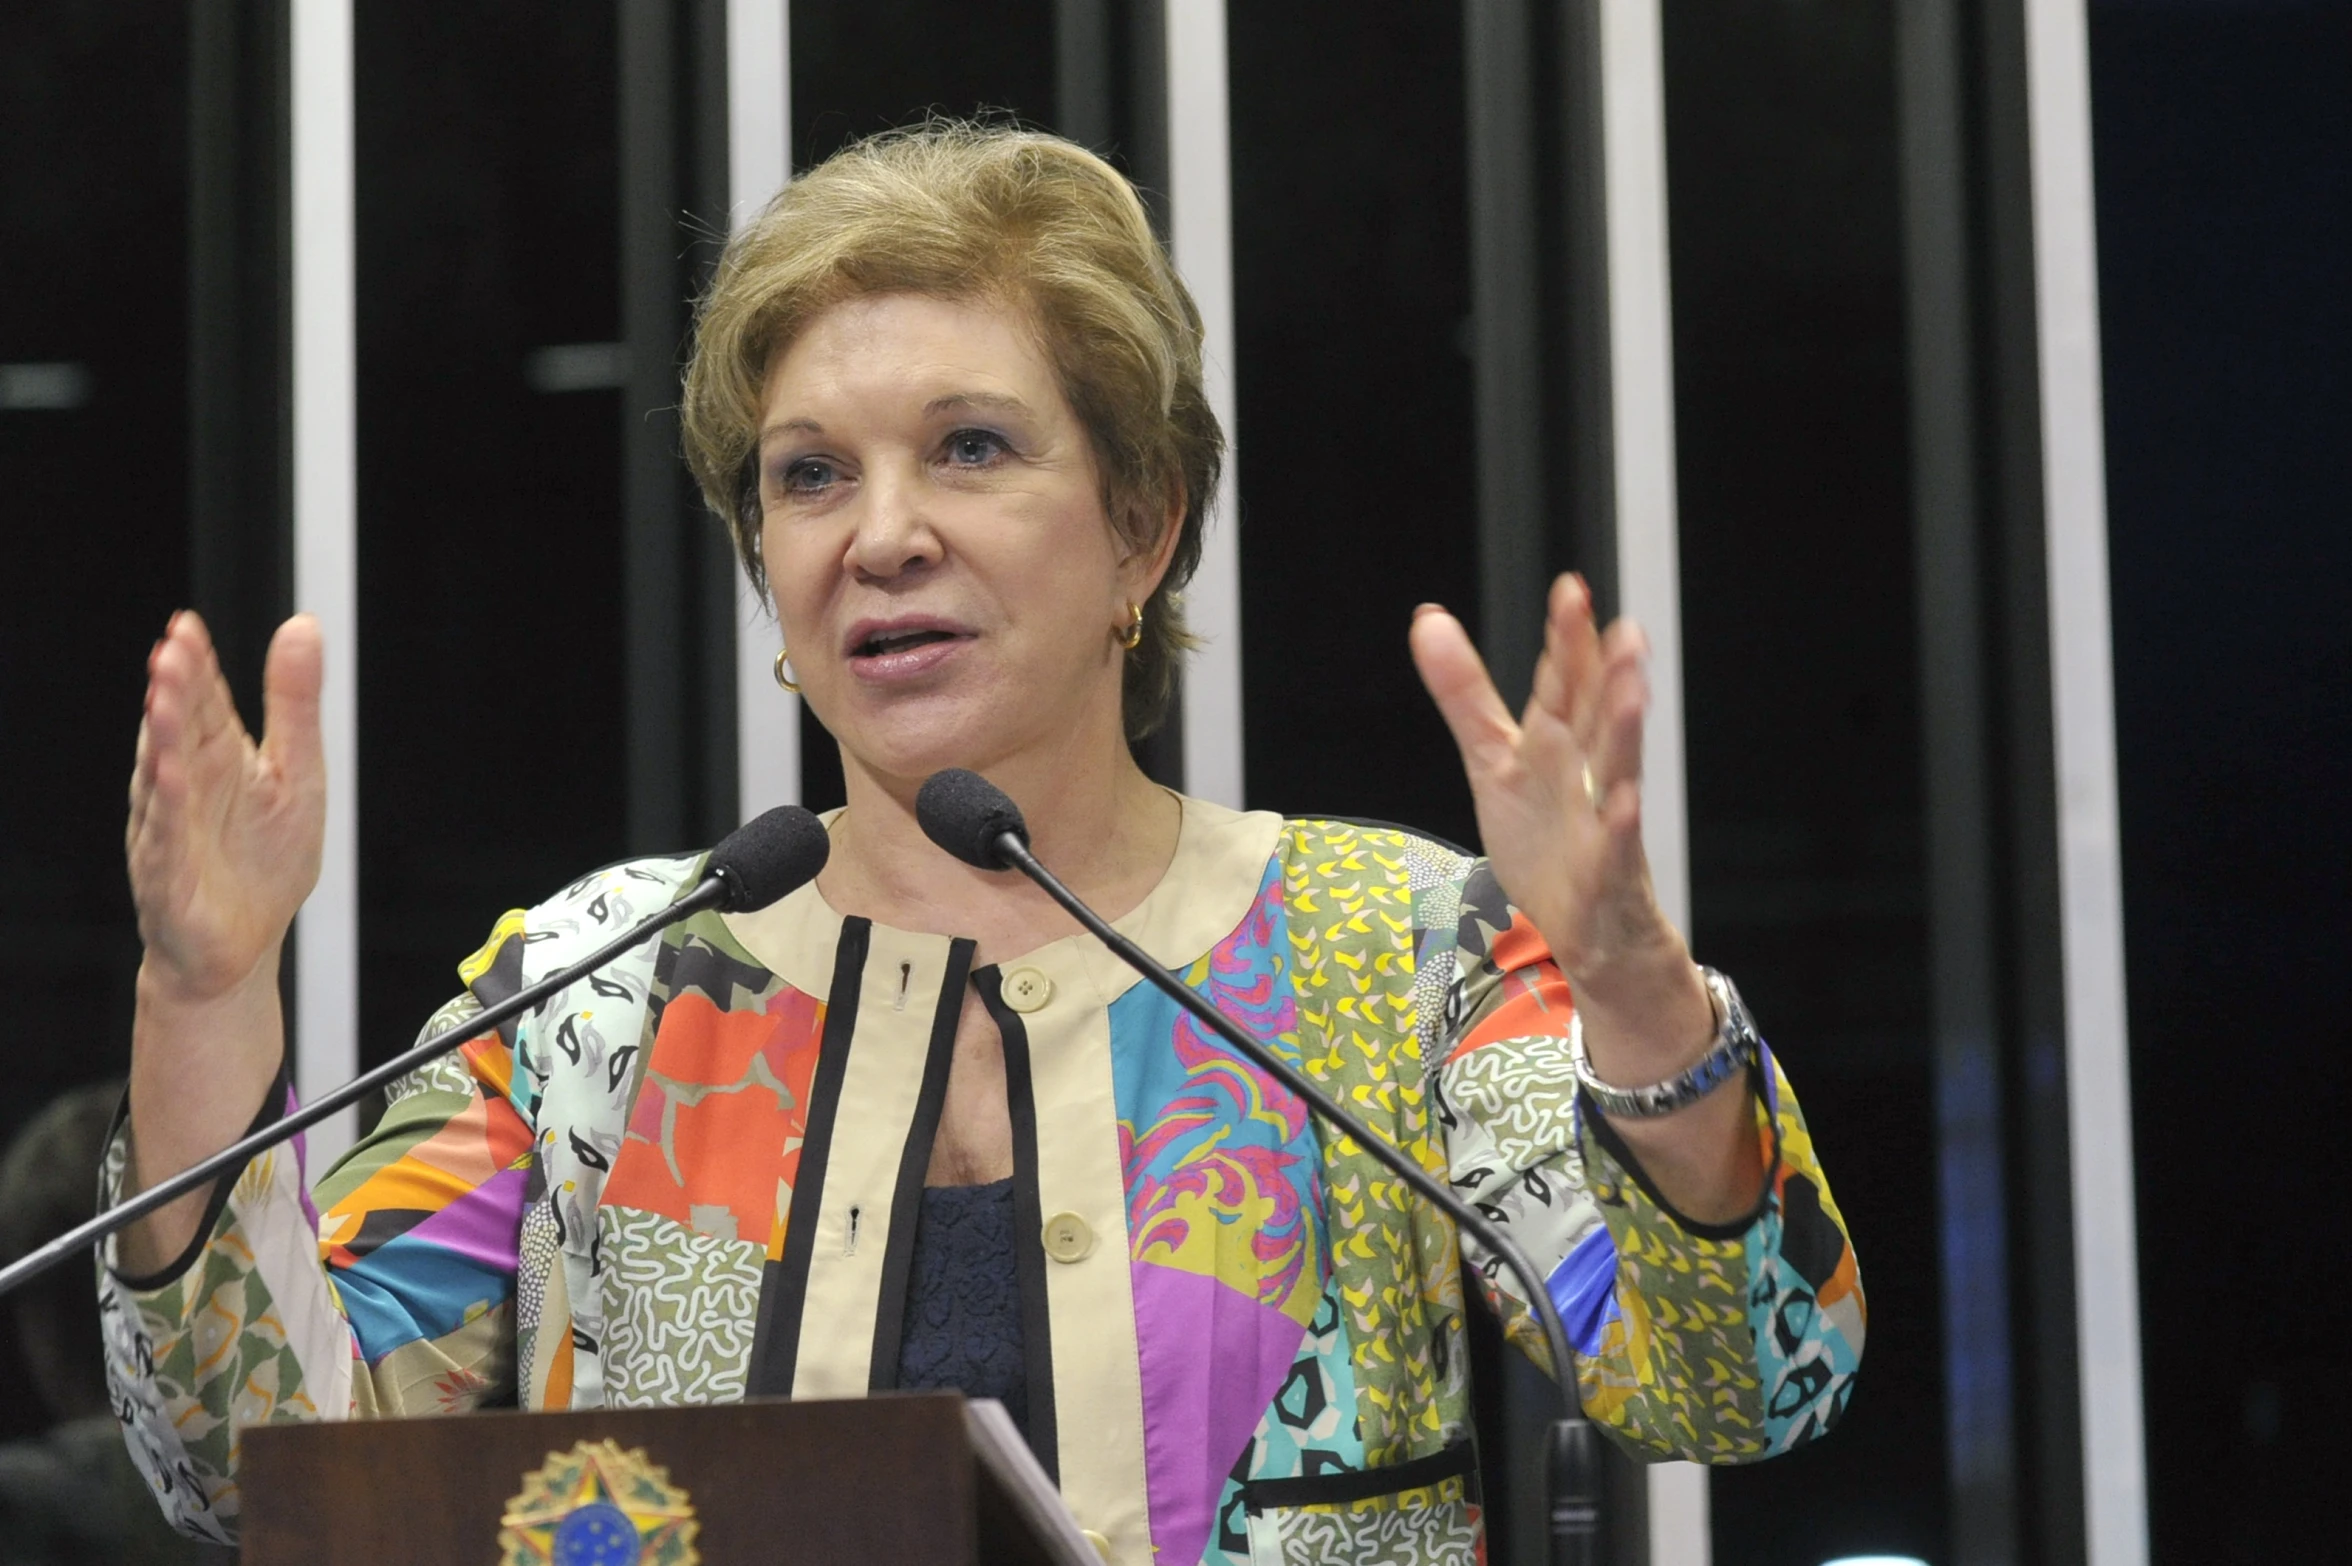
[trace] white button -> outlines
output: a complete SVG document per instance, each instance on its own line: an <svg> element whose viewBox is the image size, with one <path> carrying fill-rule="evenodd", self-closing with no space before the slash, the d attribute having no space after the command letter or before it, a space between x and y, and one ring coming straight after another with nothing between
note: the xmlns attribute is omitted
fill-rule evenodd
<svg viewBox="0 0 2352 1566"><path fill-rule="evenodd" d="M1091 1545L1105 1563L1109 1563L1113 1561L1110 1543L1105 1536L1092 1530L1082 1530L1082 1536L1087 1543Z"/></svg>
<svg viewBox="0 0 2352 1566"><path fill-rule="evenodd" d="M1025 1014L1033 1013L1043 1008L1052 998L1053 984L1043 973L1033 968L1023 967L1006 975L1001 989L1006 1004L1016 1011Z"/></svg>
<svg viewBox="0 0 2352 1566"><path fill-rule="evenodd" d="M1088 1224L1076 1214L1065 1211L1054 1215L1045 1222L1042 1238L1044 1249L1054 1260L1065 1263L1075 1263L1090 1253L1094 1244L1094 1236Z"/></svg>

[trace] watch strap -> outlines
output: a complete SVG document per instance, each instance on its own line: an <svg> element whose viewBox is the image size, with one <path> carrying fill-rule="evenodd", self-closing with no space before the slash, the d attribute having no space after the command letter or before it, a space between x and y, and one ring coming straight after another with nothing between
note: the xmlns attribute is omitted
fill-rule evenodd
<svg viewBox="0 0 2352 1566"><path fill-rule="evenodd" d="M1574 1068L1581 1088L1607 1115L1629 1118L1653 1118L1670 1114L1699 1100L1757 1061L1762 1041L1732 981L1714 969L1700 969L1715 1013L1717 1031L1707 1052L1689 1068L1667 1080L1637 1088L1621 1088L1602 1081L1592 1070L1584 1044L1581 1008L1571 1012L1569 1042Z"/></svg>

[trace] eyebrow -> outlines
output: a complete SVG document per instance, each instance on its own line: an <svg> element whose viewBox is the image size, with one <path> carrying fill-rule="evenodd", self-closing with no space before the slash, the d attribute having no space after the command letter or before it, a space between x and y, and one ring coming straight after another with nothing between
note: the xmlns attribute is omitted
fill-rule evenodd
<svg viewBox="0 0 2352 1566"><path fill-rule="evenodd" d="M977 392L961 392L949 394L933 399L924 406L926 415L969 408L1026 414L1031 411L1028 404L1015 395Z"/></svg>
<svg viewBox="0 0 2352 1566"><path fill-rule="evenodd" d="M924 405L925 416L967 409L985 410L1028 415L1033 411L1025 401L1015 395L981 392L957 392L934 398ZM825 431L818 421L805 417L798 417L763 426L755 440L755 449L763 449L773 437L786 434L822 435Z"/></svg>
<svg viewBox="0 0 2352 1566"><path fill-rule="evenodd" d="M797 433L822 435L823 428L817 421L804 417L775 422L761 428L755 440L755 450L764 448L772 437L789 433Z"/></svg>

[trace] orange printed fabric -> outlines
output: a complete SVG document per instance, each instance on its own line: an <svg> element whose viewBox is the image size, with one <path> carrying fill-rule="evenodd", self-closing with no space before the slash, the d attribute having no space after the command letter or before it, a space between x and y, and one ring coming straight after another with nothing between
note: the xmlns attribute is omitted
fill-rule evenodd
<svg viewBox="0 0 2352 1566"><path fill-rule="evenodd" d="M1486 1045L1508 1039L1566 1035L1573 1006L1570 987L1543 939L1524 914L1512 909L1510 924L1494 937L1487 961L1501 972L1497 998L1474 1027L1466 1031L1446 1057L1447 1065Z"/></svg>
<svg viewBox="0 0 2352 1566"><path fill-rule="evenodd" d="M796 1176L826 1009L815 998L785 987L757 1011L724 1011L699 992L676 995L664 1009L648 1067L605 1190L603 1202L658 1214L714 1238L764 1244L772 1258L780 1253L783 1208Z"/></svg>

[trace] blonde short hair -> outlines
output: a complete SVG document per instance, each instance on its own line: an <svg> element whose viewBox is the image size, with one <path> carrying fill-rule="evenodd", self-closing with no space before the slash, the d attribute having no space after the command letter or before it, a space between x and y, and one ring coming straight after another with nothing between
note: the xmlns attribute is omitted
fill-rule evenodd
<svg viewBox="0 0 2352 1566"><path fill-rule="evenodd" d="M755 445L767 372L774 359L825 309L851 298L898 292L1005 304L1025 313L1093 447L1109 523L1132 550L1157 548L1171 509L1183 504L1171 566L1144 610L1143 638L1126 661L1122 713L1130 740L1151 733L1166 717L1180 655L1192 645L1177 595L1199 563L1205 510L1222 466L1225 440L1202 387L1200 313L1166 257L1134 188L1101 158L1056 136L952 120L936 120L855 143L787 186L727 247L701 307L683 396L686 457L708 505L730 524L746 572L764 590Z"/></svg>

